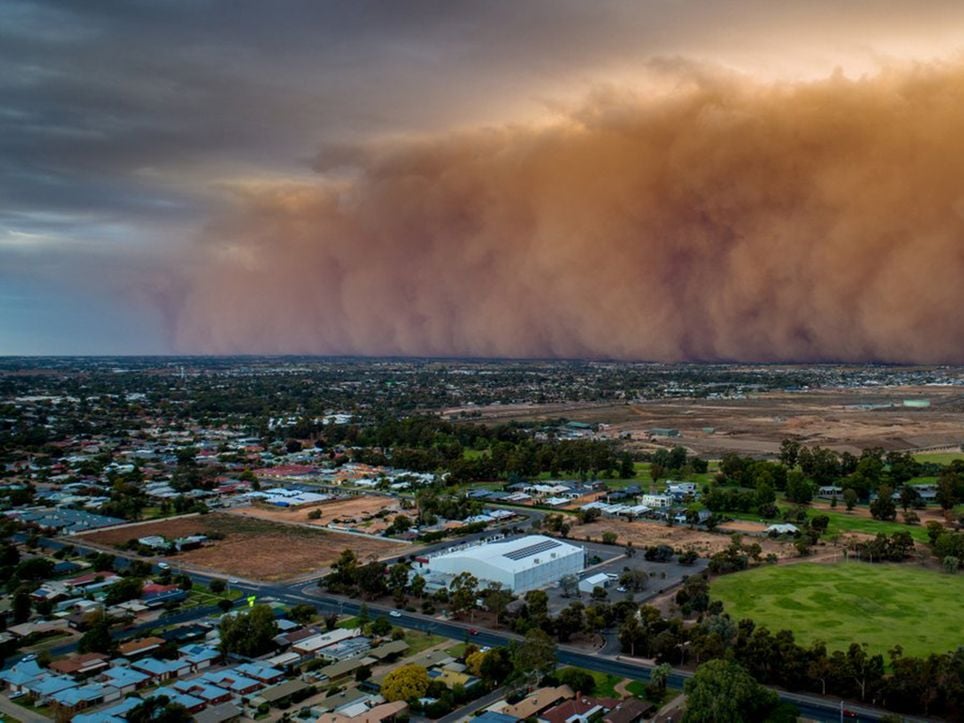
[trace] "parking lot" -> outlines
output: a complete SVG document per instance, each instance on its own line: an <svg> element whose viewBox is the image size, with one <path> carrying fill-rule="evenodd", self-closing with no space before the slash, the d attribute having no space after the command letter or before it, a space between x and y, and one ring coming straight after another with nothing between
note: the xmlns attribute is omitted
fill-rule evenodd
<svg viewBox="0 0 964 723"><path fill-rule="evenodd" d="M574 544L586 547L591 567L580 575L580 580L602 573L610 575L610 583L606 589L608 602L614 602L631 597L635 602L643 602L680 583L684 577L698 573L706 568L708 560L704 558L697 559L692 565L681 565L674 559L664 563L645 560L643 551L638 549L632 557L625 556L625 547L615 546L569 540ZM626 591L620 592L618 578L626 568L644 571L649 577L644 589L638 592ZM560 587L556 586L546 590L549 596L549 607L552 614L556 614L575 600L579 599L584 603L589 603L591 599L590 593L584 592L578 596L564 597ZM595 555L603 561L595 565L591 564Z"/></svg>

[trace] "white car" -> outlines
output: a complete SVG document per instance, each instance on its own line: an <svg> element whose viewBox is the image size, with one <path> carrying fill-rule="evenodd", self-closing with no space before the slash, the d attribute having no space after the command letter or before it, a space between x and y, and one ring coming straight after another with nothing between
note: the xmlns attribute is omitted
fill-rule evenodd
<svg viewBox="0 0 964 723"><path fill-rule="evenodd" d="M389 612L390 617L400 618L402 615L400 611L396 610L393 610Z"/></svg>
<svg viewBox="0 0 964 723"><path fill-rule="evenodd" d="M627 588L621 586L617 588L617 592L623 593L627 592Z"/></svg>

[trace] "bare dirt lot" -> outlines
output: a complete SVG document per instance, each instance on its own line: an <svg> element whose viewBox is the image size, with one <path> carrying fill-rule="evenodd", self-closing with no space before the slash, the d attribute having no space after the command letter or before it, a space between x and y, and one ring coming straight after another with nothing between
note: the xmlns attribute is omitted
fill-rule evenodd
<svg viewBox="0 0 964 723"><path fill-rule="evenodd" d="M376 534L388 527L395 515L401 511L398 500L392 498L369 495L363 495L294 508L286 508L267 505L256 505L233 509L228 513L277 522L305 524L320 527L326 527L332 523L354 528L367 533ZM308 515L314 510L321 512L321 517L311 520ZM385 510L387 515L379 519L373 516Z"/></svg>
<svg viewBox="0 0 964 723"><path fill-rule="evenodd" d="M617 544L625 544L631 541L636 549L663 544L679 549L692 549L704 557L724 549L732 541L728 534L711 533L682 526L669 527L663 523L643 521L630 522L615 520L604 520L573 527L569 536L574 540L582 539L587 535L596 540L601 540L604 532L614 532L617 536ZM773 553L782 558L794 556L798 553L792 545L760 537L748 538L759 543L763 549L763 555ZM763 528L758 523L738 523Z"/></svg>
<svg viewBox="0 0 964 723"><path fill-rule="evenodd" d="M338 533L221 513L184 517L111 529L82 535L82 539L108 546L119 546L134 538L157 534L172 538L193 534L224 535L223 539L215 540L199 549L183 552L168 560L243 578L273 581L295 577L325 569L347 548L353 549L360 559L396 554L409 548L403 544Z"/></svg>
<svg viewBox="0 0 964 723"><path fill-rule="evenodd" d="M958 449L964 440L964 395L959 388L925 386L854 389L831 389L753 394L741 399L680 399L614 404L496 406L472 408L482 414L480 421L497 420L501 422L565 417L571 420L609 425L604 432L610 436L629 436L640 450L652 447L649 429L668 428L679 430L681 436L656 440L659 446L681 444L704 456L717 457L728 451L762 455L775 455L783 438L792 437L809 446L818 445L856 453L865 448L878 446L888 450L914 450L944 447ZM909 408L902 405L908 399L930 401L928 408Z"/></svg>

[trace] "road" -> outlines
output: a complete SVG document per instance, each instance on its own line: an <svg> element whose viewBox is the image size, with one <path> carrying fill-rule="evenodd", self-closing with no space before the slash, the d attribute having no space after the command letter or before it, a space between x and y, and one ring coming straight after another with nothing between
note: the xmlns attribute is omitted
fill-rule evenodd
<svg viewBox="0 0 964 723"><path fill-rule="evenodd" d="M9 700L6 696L0 694L0 712L12 719L18 720L24 723L49 723L50 719L18 705L14 702Z"/></svg>
<svg viewBox="0 0 964 723"><path fill-rule="evenodd" d="M357 615L365 604L371 617L388 617L393 608L360 602L356 599L335 595L322 591L315 580L303 580L295 583L259 583L241 581L233 585L247 595L253 594L261 598L272 598L289 605L308 602L323 612ZM475 628L473 624L437 618L419 613L399 611L399 616L389 618L393 625L431 633L458 640L471 641L484 646L504 646L524 639L511 632ZM641 661L609 654L615 646L608 638L604 651L590 651L566 645L558 646L557 659L559 663L644 681L648 681L653 666ZM802 716L821 722L833 723L841 719L841 701L814 695L794 693L773 688L780 698L797 706ZM857 714L855 721L879 721L888 711L847 702L845 708ZM164 623L185 622L211 614L211 609L196 608L164 619ZM669 686L680 688L693 673L675 668L668 678ZM196 582L207 584L218 576L185 571ZM156 620L123 632L123 636L159 626ZM61 541L44 539L43 544L54 548L64 546ZM79 545L71 539L70 544L80 551L101 551ZM118 563L126 564L124 554L118 551ZM910 722L926 720L904 716L904 720ZM243 598L235 604L243 604Z"/></svg>

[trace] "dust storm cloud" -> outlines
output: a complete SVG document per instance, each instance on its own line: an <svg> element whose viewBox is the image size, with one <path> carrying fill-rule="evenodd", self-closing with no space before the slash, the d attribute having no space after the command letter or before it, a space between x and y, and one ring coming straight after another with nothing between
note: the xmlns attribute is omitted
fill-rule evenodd
<svg viewBox="0 0 964 723"><path fill-rule="evenodd" d="M932 64L892 69L856 81L837 76L806 84L767 84L694 67L665 68L662 89L649 94L602 90L572 111L543 126L511 126L323 151L316 158L317 181L250 184L237 192L231 209L210 225L192 256L184 293L167 302L177 350L194 352L577 357L666 360L822 360L962 363L964 351L964 66Z"/></svg>

